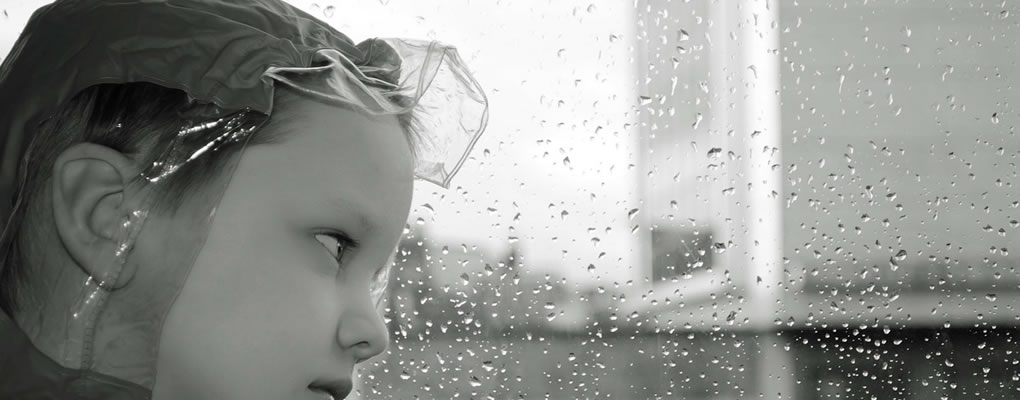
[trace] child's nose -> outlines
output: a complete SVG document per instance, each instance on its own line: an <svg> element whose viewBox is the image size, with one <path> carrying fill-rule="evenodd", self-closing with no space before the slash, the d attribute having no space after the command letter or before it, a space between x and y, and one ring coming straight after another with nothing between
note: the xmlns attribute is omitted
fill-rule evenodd
<svg viewBox="0 0 1020 400"><path fill-rule="evenodd" d="M337 333L338 343L345 352L350 352L354 357L355 361L359 363L378 355L386 349L389 337L387 328L380 314L370 301L354 307L349 307L340 320Z"/></svg>

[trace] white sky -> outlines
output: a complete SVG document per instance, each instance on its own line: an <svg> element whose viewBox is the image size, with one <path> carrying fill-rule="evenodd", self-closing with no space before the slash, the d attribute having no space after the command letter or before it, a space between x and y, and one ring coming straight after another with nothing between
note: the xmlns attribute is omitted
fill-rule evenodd
<svg viewBox="0 0 1020 400"><path fill-rule="evenodd" d="M322 18L357 41L370 37L405 37L439 40L456 46L490 99L490 125L469 161L454 180L450 191L421 181L416 190L411 222L423 217L426 229L436 239L458 246L461 242L500 255L509 244L508 237L516 236L527 265L541 269L554 269L577 283L594 276L621 281L637 277L637 236L631 233L628 211L639 207L635 183L638 171L628 165L635 164L637 87L633 43L635 27L633 6L630 2L592 3L575 1L537 2L484 1L356 0L320 1L294 0L290 3ZM33 10L51 1L29 0L12 3L0 2L9 17L0 16L0 51L6 55ZM594 273L587 270L589 264L597 265Z"/></svg>

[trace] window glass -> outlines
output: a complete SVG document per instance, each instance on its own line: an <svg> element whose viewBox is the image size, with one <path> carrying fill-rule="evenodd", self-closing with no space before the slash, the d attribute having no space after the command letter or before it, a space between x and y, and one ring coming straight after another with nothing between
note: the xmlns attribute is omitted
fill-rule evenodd
<svg viewBox="0 0 1020 400"><path fill-rule="evenodd" d="M801 0L579 2L293 0L295 4L356 39L396 36L433 39L456 45L490 98L490 126L449 190L418 184L410 216L396 256L385 311L392 340L387 351L358 370L357 399L573 399L577 398L792 399L1010 399L1020 397L1020 307L1018 162L1020 5L1009 1L859 0L820 2ZM0 6L0 44L5 55L29 15L42 0Z"/></svg>

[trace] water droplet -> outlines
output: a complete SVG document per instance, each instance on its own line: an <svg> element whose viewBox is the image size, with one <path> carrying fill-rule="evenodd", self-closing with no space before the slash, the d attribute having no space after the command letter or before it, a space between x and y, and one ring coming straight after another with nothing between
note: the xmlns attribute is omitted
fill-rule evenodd
<svg viewBox="0 0 1020 400"><path fill-rule="evenodd" d="M994 294L989 293L991 294L986 294L985 298L988 300L993 302L997 300L997 296L998 295Z"/></svg>
<svg viewBox="0 0 1020 400"><path fill-rule="evenodd" d="M323 11L323 15L327 18L332 18L335 13L336 8L332 5L326 7Z"/></svg>
<svg viewBox="0 0 1020 400"><path fill-rule="evenodd" d="M637 208L633 208L635 209L631 209L628 213L628 218L633 221L636 216L639 212L640 210Z"/></svg>
<svg viewBox="0 0 1020 400"><path fill-rule="evenodd" d="M688 32L683 29L681 29L677 31L677 41L681 41L681 42L689 40L689 36Z"/></svg>
<svg viewBox="0 0 1020 400"><path fill-rule="evenodd" d="M902 261L906 259L907 253L906 251L901 249L896 253L895 258L898 261Z"/></svg>

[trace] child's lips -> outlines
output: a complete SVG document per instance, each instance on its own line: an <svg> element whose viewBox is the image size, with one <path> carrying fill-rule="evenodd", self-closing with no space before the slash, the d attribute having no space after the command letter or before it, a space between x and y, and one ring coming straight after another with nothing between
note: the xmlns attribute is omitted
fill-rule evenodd
<svg viewBox="0 0 1020 400"><path fill-rule="evenodd" d="M321 396L319 397L323 400L338 400L338 398L327 392L320 390L314 390L312 391Z"/></svg>
<svg viewBox="0 0 1020 400"><path fill-rule="evenodd" d="M337 400L344 399L341 397L337 397L333 394L327 391L320 389L312 389L312 391L316 393L322 400Z"/></svg>
<svg viewBox="0 0 1020 400"><path fill-rule="evenodd" d="M319 380L314 382L308 386L309 389L327 396L326 398L333 400L341 400L347 397L353 386L351 380L347 379L337 379L335 380Z"/></svg>

